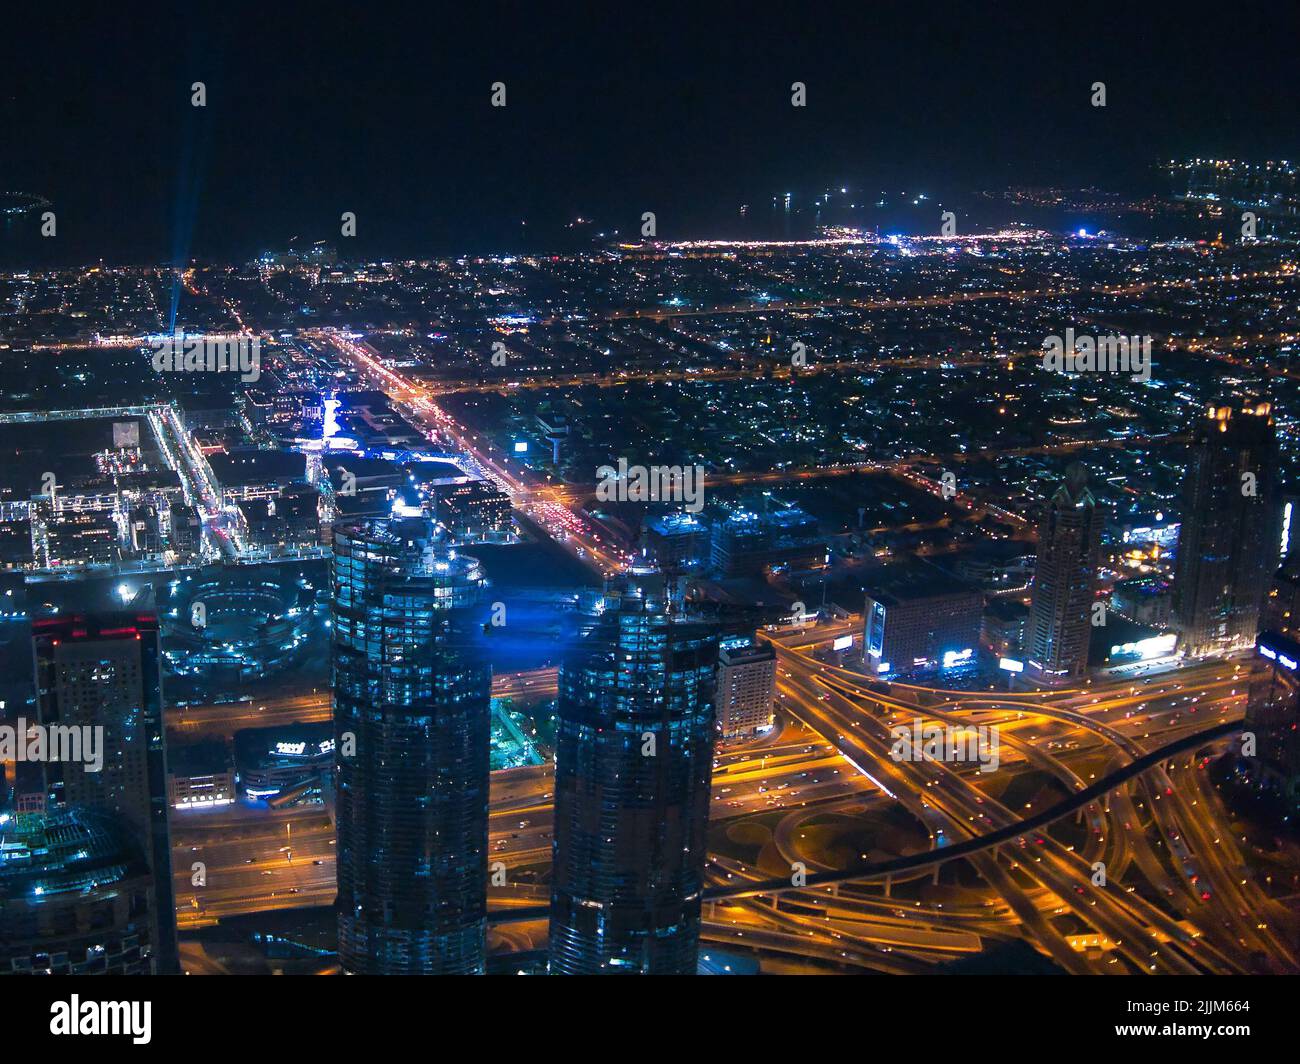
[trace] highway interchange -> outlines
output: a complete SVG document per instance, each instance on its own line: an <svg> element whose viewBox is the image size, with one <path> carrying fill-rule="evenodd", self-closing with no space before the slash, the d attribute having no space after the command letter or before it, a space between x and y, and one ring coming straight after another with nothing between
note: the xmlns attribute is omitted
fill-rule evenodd
<svg viewBox="0 0 1300 1064"><path fill-rule="evenodd" d="M1139 775L1051 827L952 861L941 861L944 848L1010 825L1161 746L1242 718L1249 665L1245 659L1209 660L1138 678L1115 678L1056 693L952 692L870 684L862 674L839 666L826 647L856 620L771 629L763 634L778 647L779 727L757 740L718 748L713 784L709 878L716 888L737 888L804 871L811 876L894 855L934 853L931 866L890 876L706 902L704 939L756 951L770 970L856 969L897 973L920 971L999 942L1022 938L1066 972L1300 972L1296 916L1247 872L1245 848L1208 777L1207 763L1235 740L1232 731ZM173 815L178 920L183 931L235 914L331 903L334 895L334 834L328 808L266 810L237 806ZM546 887L551 841L552 770L543 764L493 773L488 861L503 866L507 885L490 887L493 948L508 953L544 943ZM984 775L976 764L892 759L889 726L916 721L996 728L1002 750L998 771ZM325 695L269 703L265 711L240 703L186 710L186 727L210 735L257 720L318 719L329 715ZM497 677L499 690L553 698L554 671L542 670L525 677ZM889 846L845 858L844 835L890 839ZM192 884L195 861L205 865L205 885ZM1097 885L1097 862L1105 866L1105 886Z"/></svg>
<svg viewBox="0 0 1300 1064"><path fill-rule="evenodd" d="M1294 901L1249 872L1248 849L1209 779L1208 764L1236 742L1252 665L1247 656L1207 660L1045 692L951 691L872 683L827 649L838 635L860 634L861 618L767 630L778 653L778 724L772 732L751 742L718 748L714 773L704 940L757 952L766 971L920 972L999 943L1022 940L1067 973L1171 973L1300 972L1300 926ZM174 815L178 920L183 932L231 915L332 903L334 891L333 829L328 809L255 810L240 806ZM618 572L628 560L581 511L584 490L548 482L457 423L435 401L438 390L393 372L372 347L331 329L315 333L368 381L384 389L405 415L501 485L518 508L599 575ZM493 773L488 860L506 882L489 888L494 952L534 950L545 941L545 906L551 842L551 771L545 764ZM271 699L178 709L168 725L184 741L226 735L249 725L329 719L329 692L316 691ZM892 758L890 726L914 723L994 729L1002 761L995 773L967 763ZM1016 834L1019 822L1181 739L1189 748L1117 785L1051 826ZM923 867L800 888L794 879L920 855ZM531 701L555 696L554 670L496 678L495 693ZM1011 840L945 860L944 850L999 831ZM933 490L934 484L902 463L887 470ZM770 477L833 475L842 470L793 470ZM194 884L196 860L205 866L204 885Z"/></svg>

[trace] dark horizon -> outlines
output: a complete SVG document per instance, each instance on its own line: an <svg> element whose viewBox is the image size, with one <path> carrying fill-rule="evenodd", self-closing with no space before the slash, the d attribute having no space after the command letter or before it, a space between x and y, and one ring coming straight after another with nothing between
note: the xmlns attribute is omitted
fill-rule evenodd
<svg viewBox="0 0 1300 1064"><path fill-rule="evenodd" d="M358 20L287 10L203 18L190 13L45 15L30 27L13 26L3 105L11 150L0 166L0 188L49 199L58 218L57 239L40 239L35 212L4 226L3 251L7 264L240 262L292 239L334 242L349 260L565 249L573 219L589 218L594 232L637 233L642 211L653 210L663 239L738 235L742 203L752 230L786 191L806 200L824 188L928 192L931 201L1014 185L1092 186L1141 194L1159 190L1158 163L1173 157L1296 158L1300 111L1292 90L1295 11L1235 9L1232 28L1158 12L1062 16L1038 12L1017 19L968 11L920 14L902 5L853 15L789 15L787 32L742 10L650 16L528 12L500 4L486 11ZM356 238L339 237L341 212L357 213ZM807 107L790 106L794 81L807 85ZM1090 105L1092 82L1106 83L1107 106ZM207 107L190 106L194 81L206 84ZM491 85L506 84L507 107L491 107Z"/></svg>

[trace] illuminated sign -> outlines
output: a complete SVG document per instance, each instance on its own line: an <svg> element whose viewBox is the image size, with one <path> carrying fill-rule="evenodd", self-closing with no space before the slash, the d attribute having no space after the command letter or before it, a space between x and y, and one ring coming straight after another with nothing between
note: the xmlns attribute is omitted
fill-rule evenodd
<svg viewBox="0 0 1300 1064"><path fill-rule="evenodd" d="M973 655L973 648L966 648L959 651L946 651L943 655L943 668L947 669L970 661Z"/></svg>
<svg viewBox="0 0 1300 1064"><path fill-rule="evenodd" d="M528 441L515 441L514 446L514 451L516 454L527 453L529 446Z"/></svg>
<svg viewBox="0 0 1300 1064"><path fill-rule="evenodd" d="M837 651L847 649L853 645L853 636L849 635L837 638L833 641L833 649Z"/></svg>
<svg viewBox="0 0 1300 1064"><path fill-rule="evenodd" d="M1014 659L1002 657L999 662L999 668L1009 672L1019 673L1024 671L1025 667L1024 662Z"/></svg>
<svg viewBox="0 0 1300 1064"><path fill-rule="evenodd" d="M1261 643L1257 645L1258 652L1266 658L1276 661L1290 671L1294 671L1300 666L1300 662L1281 651Z"/></svg>
<svg viewBox="0 0 1300 1064"><path fill-rule="evenodd" d="M1152 637L1135 642L1112 646L1110 651L1111 657L1124 656L1136 656L1142 660L1169 655L1173 653L1177 640L1176 633L1167 633L1162 635Z"/></svg>

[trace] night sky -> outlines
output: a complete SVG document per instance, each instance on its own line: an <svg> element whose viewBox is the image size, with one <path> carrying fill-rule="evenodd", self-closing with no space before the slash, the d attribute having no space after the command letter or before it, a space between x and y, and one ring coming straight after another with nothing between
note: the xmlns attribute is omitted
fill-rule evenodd
<svg viewBox="0 0 1300 1064"><path fill-rule="evenodd" d="M1155 191L1161 183L1152 165L1174 155L1230 156L1258 160L1298 157L1297 5L1233 6L1215 21L1197 21L1185 4L1146 13L994 15L975 3L951 10L914 4L684 6L669 13L612 13L614 6L558 5L552 16L514 5L476 5L474 14L433 3L421 13L386 14L381 4L350 5L347 17L326 6L259 5L245 13L206 16L189 3L73 16L44 7L8 14L0 76L4 129L0 190L39 193L55 203L58 240L34 242L64 261L163 262L189 258L241 260L292 238L333 240L355 257L507 250L559 241L565 224L580 214L633 235L643 209L657 212L660 237L726 235L743 202L760 214L784 191L811 195L827 185L931 190L932 194L1017 184L1061 184ZM339 215L349 209L359 216L356 241L339 241ZM21 226L9 225L7 257L30 244ZM491 82L507 83L507 108L489 106ZM807 83L808 107L790 106L790 84ZM190 84L207 85L208 107L190 107ZM1090 85L1106 82L1108 107L1090 106Z"/></svg>

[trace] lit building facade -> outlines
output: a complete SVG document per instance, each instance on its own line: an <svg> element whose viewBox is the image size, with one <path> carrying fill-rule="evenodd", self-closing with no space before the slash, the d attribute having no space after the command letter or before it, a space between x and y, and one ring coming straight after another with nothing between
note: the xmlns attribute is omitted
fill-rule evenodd
<svg viewBox="0 0 1300 1064"><path fill-rule="evenodd" d="M757 643L749 639L724 640L719 650L716 704L719 734L724 740L753 735L771 728L774 718L776 659L774 648L768 643Z"/></svg>
<svg viewBox="0 0 1300 1064"><path fill-rule="evenodd" d="M549 964L555 974L692 974L696 972L713 754L718 637L713 626L670 612L662 601L637 590L613 597L589 634L565 660L560 670Z"/></svg>
<svg viewBox="0 0 1300 1064"><path fill-rule="evenodd" d="M1272 574L1277 569L1281 520L1274 489L1277 461L1274 427L1268 403L1238 408L1214 405L1196 428L1184 481L1183 516L1177 556L1173 611L1182 649L1191 657L1253 645L1259 627L1260 611Z"/></svg>
<svg viewBox="0 0 1300 1064"><path fill-rule="evenodd" d="M217 739L173 748L169 753L169 801L173 809L209 808L232 804L236 797L236 782L234 769L230 762L225 740Z"/></svg>
<svg viewBox="0 0 1300 1064"><path fill-rule="evenodd" d="M339 954L344 971L362 974L475 974L484 972L487 869L490 668L469 650L460 627L483 582L477 562L438 544L429 519L371 520L335 529L333 572L333 676L337 785Z"/></svg>
<svg viewBox="0 0 1300 1064"><path fill-rule="evenodd" d="M868 671L885 679L918 677L968 671L976 665L983 616L984 596L979 590L932 571L911 569L894 578L882 578L866 589L864 612L864 661Z"/></svg>
<svg viewBox="0 0 1300 1064"><path fill-rule="evenodd" d="M1105 512L1086 485L1086 471L1077 464L1068 468L1065 481L1052 495L1042 519L1027 634L1027 653L1031 667L1044 679L1064 681L1085 674L1093 625L1092 605L1095 598Z"/></svg>
<svg viewBox="0 0 1300 1064"><path fill-rule="evenodd" d="M488 481L473 481L436 490L436 510L439 521L456 536L471 537L506 531L511 527L512 514L509 496Z"/></svg>

